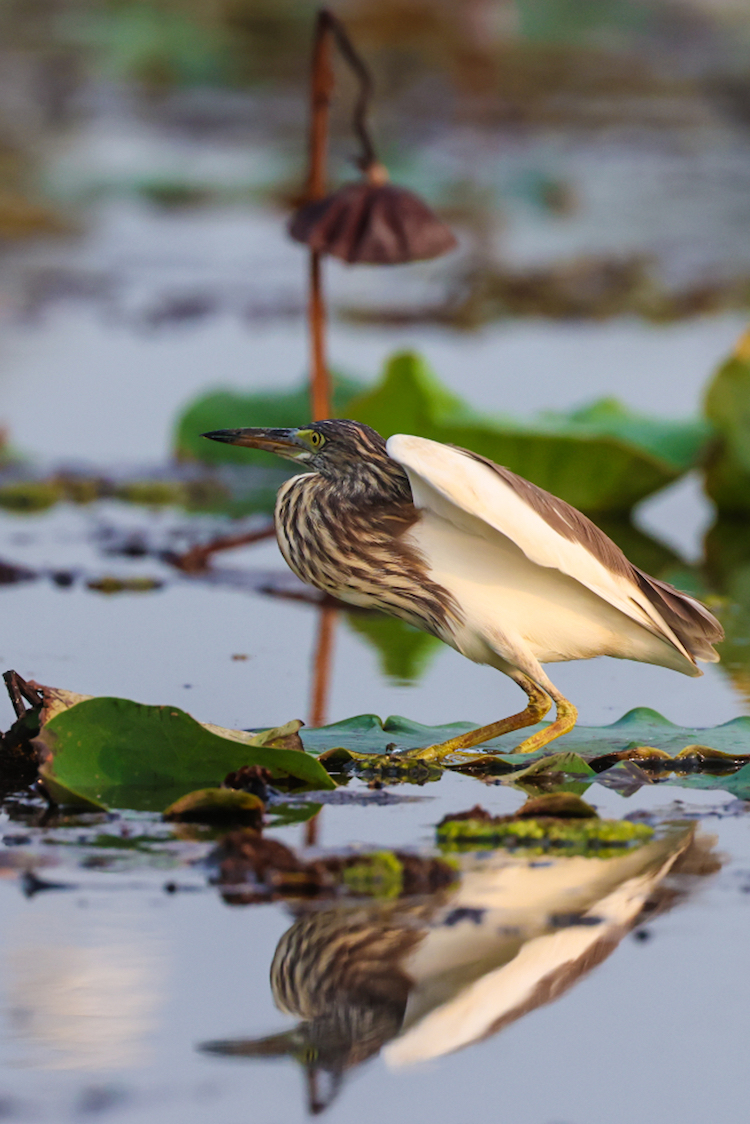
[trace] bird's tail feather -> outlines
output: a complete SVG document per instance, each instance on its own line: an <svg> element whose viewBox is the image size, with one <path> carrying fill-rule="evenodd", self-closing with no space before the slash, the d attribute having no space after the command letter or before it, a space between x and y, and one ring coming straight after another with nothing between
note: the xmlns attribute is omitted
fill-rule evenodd
<svg viewBox="0 0 750 1124"><path fill-rule="evenodd" d="M692 657L705 662L718 662L720 657L711 645L724 639L724 631L720 623L703 604L691 596L676 589L667 583L651 577L634 567L639 587Z"/></svg>

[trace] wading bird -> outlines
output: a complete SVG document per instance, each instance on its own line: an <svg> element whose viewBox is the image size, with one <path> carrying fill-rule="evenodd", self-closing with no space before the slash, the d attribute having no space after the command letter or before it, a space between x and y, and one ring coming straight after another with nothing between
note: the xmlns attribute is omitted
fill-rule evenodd
<svg viewBox="0 0 750 1124"><path fill-rule="evenodd" d="M512 678L528 696L528 706L519 713L435 745L403 754L436 761L512 731L537 724L556 703L556 720L524 740L514 752L533 752L574 727L578 712L546 676L541 664L606 655L659 665L693 676L701 675L695 661L716 662L719 658L712 645L724 637L720 624L698 600L638 570L603 532L576 509L508 470L475 453L415 436L395 435L386 442L371 427L349 420L328 420L293 429L245 428L204 433L210 439L271 452L299 463L306 471L289 479L279 490L275 510L276 533L285 560L299 578L342 601L392 614L430 632L475 662L489 664Z"/></svg>

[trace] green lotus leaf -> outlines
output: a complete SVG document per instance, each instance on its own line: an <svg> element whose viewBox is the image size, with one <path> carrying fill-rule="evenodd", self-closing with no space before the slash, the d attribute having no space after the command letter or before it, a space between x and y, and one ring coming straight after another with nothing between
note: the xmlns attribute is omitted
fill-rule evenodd
<svg viewBox="0 0 750 1124"><path fill-rule="evenodd" d="M267 453L205 439L200 435L211 430L247 427L299 427L310 421L310 391L306 383L287 391L262 391L246 393L231 389L211 391L193 400L183 411L177 421L173 443L175 455L180 459L195 461L209 465L232 464L243 465L280 466L282 462ZM332 380L334 415L349 416L347 412L350 401L363 390L361 383L335 373Z"/></svg>
<svg viewBox="0 0 750 1124"><path fill-rule="evenodd" d="M262 800L253 793L217 787L196 790L185 795L169 805L163 812L164 819L186 822L213 823L245 823L254 826L261 826L265 806Z"/></svg>
<svg viewBox="0 0 750 1124"><path fill-rule="evenodd" d="M709 424L703 419L676 421L653 418L632 412L614 399L606 399L570 413L543 413L528 421L476 412L441 385L425 361L415 352L398 353L387 364L381 382L349 403L350 416L370 425L386 437L398 432L412 433L438 441L465 447L500 463L586 512L624 513L646 496L674 481L697 463L711 431Z"/></svg>
<svg viewBox="0 0 750 1124"><path fill-rule="evenodd" d="M603 770L625 772L628 758L636 757L644 784L656 770L677 785L723 789L743 798L750 798L750 717L742 716L710 729L677 726L650 708L635 708L611 725L600 727L578 726L534 755L519 755L512 752L523 738L542 726L504 735L477 747L475 766L503 775L504 782L530 785L543 776L546 784L554 773L558 775L554 787L571 787L571 782L559 781L559 774L592 783ZM316 729L302 729L301 736L307 752L323 754L325 766L340 769L360 755L371 755L396 780L399 751L441 743L477 726L467 721L430 727L395 715L384 721L369 713ZM404 760L404 765L418 766L417 758ZM636 752L634 747L648 747L650 752ZM457 756L453 767L462 767ZM572 789L584 791L579 783ZM366 760L358 763L366 769Z"/></svg>
<svg viewBox="0 0 750 1124"><path fill-rule="evenodd" d="M715 430L716 437L708 452L705 479L706 491L723 514L746 515L750 509L750 332L740 340L734 353L719 368L708 387L705 399L705 414Z"/></svg>
<svg viewBox="0 0 750 1124"><path fill-rule="evenodd" d="M160 810L186 793L217 785L227 773L248 764L269 768L276 784L299 784L310 789L329 789L336 786L320 763L307 753L273 746L275 732L281 739L288 736L289 726L256 734L207 728L177 707L144 705L124 699L101 697L81 701L56 714L43 726L36 740L44 759L39 771L51 795L58 803L101 808L127 807L139 810Z"/></svg>

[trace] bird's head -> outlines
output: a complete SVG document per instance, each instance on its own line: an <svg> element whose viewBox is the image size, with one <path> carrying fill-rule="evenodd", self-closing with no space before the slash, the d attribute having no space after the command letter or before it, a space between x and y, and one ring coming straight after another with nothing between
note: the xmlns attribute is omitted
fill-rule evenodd
<svg viewBox="0 0 750 1124"><path fill-rule="evenodd" d="M384 439L369 426L352 420L337 419L318 421L302 427L285 429L265 428L249 428L212 431L202 435L206 438L240 446L267 451L294 461L310 471L319 473L350 491L368 491L385 484L402 491L407 484L405 474L399 465L388 457Z"/></svg>

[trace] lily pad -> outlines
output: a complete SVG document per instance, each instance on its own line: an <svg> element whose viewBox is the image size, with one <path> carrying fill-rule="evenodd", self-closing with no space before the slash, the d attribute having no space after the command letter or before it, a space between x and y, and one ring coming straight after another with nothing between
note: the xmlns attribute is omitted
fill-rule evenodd
<svg viewBox="0 0 750 1124"><path fill-rule="evenodd" d="M705 400L705 414L715 430L716 437L708 452L704 487L722 513L738 515L747 514L750 509L750 331L740 339L734 352L725 363L721 365L708 387Z"/></svg>
<svg viewBox="0 0 750 1124"><path fill-rule="evenodd" d="M578 776L595 776L595 771L578 753L567 751L557 753L552 753L538 758L530 764L519 770L514 770L512 774L513 781L525 780L543 774L558 772Z"/></svg>
<svg viewBox="0 0 750 1124"><path fill-rule="evenodd" d="M200 434L216 429L248 427L290 427L303 425L311 420L309 384L304 383L296 389L285 391L265 391L245 393L230 389L211 391L190 402L178 419L173 443L175 455L182 460L189 460L211 465L228 464L269 466L272 462L270 454L205 439ZM347 416L349 402L362 391L362 384L335 372L332 381L334 416Z"/></svg>
<svg viewBox="0 0 750 1124"><path fill-rule="evenodd" d="M451 760L451 768L481 770L502 774L505 782L524 786L543 776L546 787L557 773L591 784L600 772L634 758L644 767L644 782L658 772L680 786L721 788L743 798L750 798L750 717L742 716L722 725L708 729L679 727L650 708L636 708L608 727L588 727L580 725L532 757L513 753L514 747L534 729L508 734L477 747L477 757L463 760L457 756ZM476 727L475 723L461 722L438 726L426 726L395 715L383 721L371 713L316 729L303 729L301 737L308 752L321 753L326 767L342 769L359 756L358 766L366 770L377 763L392 780L409 779L408 770L420 764L419 758L400 759L399 751L437 744ZM403 777L398 770L399 759L403 765Z"/></svg>
<svg viewBox="0 0 750 1124"><path fill-rule="evenodd" d="M624 513L646 496L674 481L697 463L711 431L708 422L699 418L680 421L653 418L633 412L612 398L569 413L544 413L527 422L475 411L441 385L425 361L417 353L405 352L391 358L379 383L349 404L350 416L371 425L385 437L401 431L465 447L506 466L586 512Z"/></svg>
<svg viewBox="0 0 750 1124"><path fill-rule="evenodd" d="M187 792L214 785L225 774L247 764L256 764L271 770L275 784L297 782L310 789L329 789L336 786L320 763L307 754L294 749L274 748L274 736L288 737L289 727L255 734L206 728L177 707L148 706L124 699L103 697L85 700L57 713L42 728L36 740L44 759L39 771L52 797L60 803L101 807L126 807L142 810L159 810Z"/></svg>
<svg viewBox="0 0 750 1124"><path fill-rule="evenodd" d="M711 729L679 727L651 708L634 708L611 725L599 727L579 725L533 757L513 754L513 748L525 737L546 724L502 736L484 743L477 751L490 748L501 753L507 762L525 766L553 753L572 752L587 760L605 753L617 752L632 745L654 746L664 750L673 758L688 745L706 745L729 754L750 754L750 717L742 716ZM395 751L435 744L475 728L478 724L464 721L434 726L424 725L399 716L392 716L384 720L373 714L365 714L315 729L302 728L301 735L305 749L312 754L339 747L355 751L383 754L390 745Z"/></svg>
<svg viewBox="0 0 750 1124"><path fill-rule="evenodd" d="M240 823L258 827L262 825L263 814L265 806L262 800L252 793L222 788L206 788L189 793L169 805L163 813L164 819L186 822L211 823Z"/></svg>

